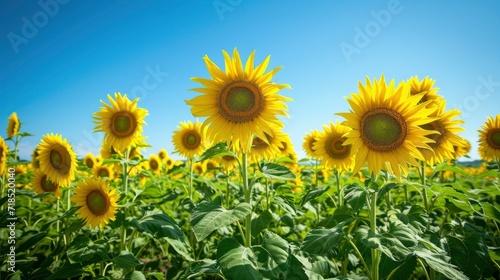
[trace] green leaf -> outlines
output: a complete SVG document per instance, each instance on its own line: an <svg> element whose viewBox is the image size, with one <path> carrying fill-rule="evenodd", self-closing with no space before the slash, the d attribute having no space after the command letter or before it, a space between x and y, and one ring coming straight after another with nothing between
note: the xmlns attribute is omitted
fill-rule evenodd
<svg viewBox="0 0 500 280"><path fill-rule="evenodd" d="M377 201L378 203L381 199L385 198L385 196L388 192L394 188L396 188L398 185L394 183L389 183L385 185L380 189L379 190L377 196Z"/></svg>
<svg viewBox="0 0 500 280"><path fill-rule="evenodd" d="M314 229L309 232L302 243L301 248L303 251L308 253L312 255L323 255L332 253L336 251L340 245L342 241L344 236L343 227L347 225L355 219L353 218L345 221L330 229Z"/></svg>
<svg viewBox="0 0 500 280"><path fill-rule="evenodd" d="M345 200L349 206L353 209L354 212L356 212L364 206L366 205L367 201L366 196L367 198L367 191L356 184L347 185L344 189L345 196Z"/></svg>
<svg viewBox="0 0 500 280"><path fill-rule="evenodd" d="M415 204L410 207L411 208L402 212L404 213L397 213L396 215L400 221L401 221L405 224L406 224L410 225L419 232L422 232L426 230L427 226L428 217L424 209L420 205L416 204Z"/></svg>
<svg viewBox="0 0 500 280"><path fill-rule="evenodd" d="M217 248L217 263L224 275L228 279L255 280L264 278L259 272L256 265L256 258L252 250L241 245L233 238L227 238L220 242Z"/></svg>
<svg viewBox="0 0 500 280"><path fill-rule="evenodd" d="M330 186L322 187L324 186L318 186L318 187L310 189L303 197L301 202L301 206L302 206L309 201L310 201L318 197L327 192L330 188Z"/></svg>
<svg viewBox="0 0 500 280"><path fill-rule="evenodd" d="M121 159L104 159L101 164L101 165L105 165L115 163L120 163L121 161Z"/></svg>
<svg viewBox="0 0 500 280"><path fill-rule="evenodd" d="M146 280L146 278L142 272L138 271L132 271L128 273L124 276L124 279L126 280Z"/></svg>
<svg viewBox="0 0 500 280"><path fill-rule="evenodd" d="M263 177L273 180L292 180L296 178L296 175L287 167L286 166L270 162L261 165L260 168Z"/></svg>
<svg viewBox="0 0 500 280"><path fill-rule="evenodd" d="M204 239L216 230L229 225L245 217L251 213L252 207L247 203L240 203L231 210L227 210L220 205L221 200L219 196L212 202L201 202L193 211L190 223L198 242Z"/></svg>
<svg viewBox="0 0 500 280"><path fill-rule="evenodd" d="M81 277L83 271L82 264L76 263L74 264L66 264L59 269L54 272L50 277L46 278L46 280L66 279L71 278Z"/></svg>
<svg viewBox="0 0 500 280"><path fill-rule="evenodd" d="M262 231L266 229L268 225L273 219L272 213L268 210L264 210L257 218L252 219L252 225L251 223L252 232L252 236L255 237L259 235Z"/></svg>
<svg viewBox="0 0 500 280"><path fill-rule="evenodd" d="M361 227L356 233L356 240L361 241L366 247L379 250L392 260L397 262L401 261L412 252L402 244L403 243L390 234L376 234L366 227Z"/></svg>
<svg viewBox="0 0 500 280"><path fill-rule="evenodd" d="M111 260L115 265L126 270L129 269L133 269L138 266L142 264L137 258L129 252L127 251L121 251L119 255L115 257Z"/></svg>
<svg viewBox="0 0 500 280"><path fill-rule="evenodd" d="M467 173L467 172L460 168L456 166L450 166L445 163L438 165L434 168L434 172L432 176L430 177L433 177L438 173L441 171L448 171L459 174L469 177L471 175Z"/></svg>
<svg viewBox="0 0 500 280"><path fill-rule="evenodd" d="M81 238L73 242L74 246L70 247L66 253L69 260L73 263L78 263L89 264L96 263L103 260L108 259L108 253L110 250L108 241L103 239L94 242L86 237L81 236Z"/></svg>
<svg viewBox="0 0 500 280"><path fill-rule="evenodd" d="M162 198L164 195L163 191L157 186L153 184L148 184L145 188L138 196L140 198Z"/></svg>
<svg viewBox="0 0 500 280"><path fill-rule="evenodd" d="M208 259L204 259L204 260L195 261L190 263L188 267L183 273L180 277L180 279L187 279L204 276L207 275L215 275L222 276L220 271L217 267L217 264L215 260Z"/></svg>
<svg viewBox="0 0 500 280"><path fill-rule="evenodd" d="M258 258L259 267L261 272L263 276L272 279L284 279L286 275L288 270L290 269L289 262L290 247L287 241L283 239L276 234L269 231L265 231L263 240L264 240L261 246L256 246L253 248Z"/></svg>
<svg viewBox="0 0 500 280"><path fill-rule="evenodd" d="M203 161L216 157L220 157L228 155L228 156L232 156L237 159L239 158L234 154L234 153L229 150L228 151L227 144L222 142L221 142L216 144L208 149L202 154L198 160L199 161Z"/></svg>
<svg viewBox="0 0 500 280"><path fill-rule="evenodd" d="M489 202L481 202L481 205L483 209L484 213L484 215L486 218L495 220L498 223L500 223L500 210L499 210Z"/></svg>
<svg viewBox="0 0 500 280"><path fill-rule="evenodd" d="M194 260L191 255L191 251L189 245L185 242L181 240L164 237L164 238L170 245L174 250L188 261L194 261Z"/></svg>
<svg viewBox="0 0 500 280"><path fill-rule="evenodd" d="M168 238L180 240L184 240L184 236L182 231L177 224L172 218L167 215L163 213L155 213L144 217L139 220L134 219L131 221L131 225L142 231L147 232L157 237L162 238Z"/></svg>
<svg viewBox="0 0 500 280"><path fill-rule="evenodd" d="M30 232L26 232L17 244L16 248L16 252L20 253L25 251L29 249L33 246L41 241L47 234L47 232L42 231L44 232L35 232L37 233Z"/></svg>
<svg viewBox="0 0 500 280"><path fill-rule="evenodd" d="M488 249L484 244L483 233L472 231L466 231L465 238L462 240L454 236L447 236L446 238L448 242L449 254L451 258L451 263L458 266L463 273L472 279L476 278L486 279L492 276L493 268L493 264L489 254Z"/></svg>
<svg viewBox="0 0 500 280"><path fill-rule="evenodd" d="M429 266L437 272L443 274L446 278L450 279L459 280L468 280L469 278L460 271L458 270L456 266L448 262L449 261L449 257L444 256L440 253L436 253L429 250L421 246L417 246L413 251L414 254L425 261Z"/></svg>
<svg viewBox="0 0 500 280"><path fill-rule="evenodd" d="M380 279L386 279L390 277L391 280L405 280L410 279L410 277L413 273L417 265L417 257L414 255L409 255L407 258L400 262L396 262L391 259L384 254L381 257L381 261L379 266L380 270Z"/></svg>

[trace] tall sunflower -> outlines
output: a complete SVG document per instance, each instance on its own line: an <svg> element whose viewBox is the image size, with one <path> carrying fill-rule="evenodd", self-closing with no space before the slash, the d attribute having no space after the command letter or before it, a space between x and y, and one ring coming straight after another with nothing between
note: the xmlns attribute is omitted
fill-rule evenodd
<svg viewBox="0 0 500 280"><path fill-rule="evenodd" d="M435 118L428 117L436 108L427 106L428 102L418 104L424 93L411 96L407 83L401 82L396 89L394 79L387 86L383 74L380 79L373 82L367 77L365 87L359 81L358 94L352 94L347 100L351 106L350 113L337 113L346 119L342 124L353 129L345 135L344 145L352 145L352 150L356 155L353 173L357 173L367 162L370 171L377 174L388 164L395 175L401 178L401 169L405 175L409 172L407 164L418 165L417 159L425 160L418 148L430 149L428 144L433 142L427 135L436 132L425 130L419 126L432 122Z"/></svg>
<svg viewBox="0 0 500 280"><path fill-rule="evenodd" d="M352 145L343 145L346 140L345 134L350 131L350 128L342 125L337 122L336 123L330 122L328 126L327 125L323 126L324 131L318 135L317 141L314 144L314 148L318 157L322 159L321 164L326 167L335 168L340 171L349 171L354 165L354 156L351 151Z"/></svg>
<svg viewBox="0 0 500 280"><path fill-rule="evenodd" d="M419 103L422 103L428 101L428 106L437 106L443 101L443 97L437 93L439 88L434 87L435 80L432 79L426 76L421 80L419 80L418 76L412 76L407 82L410 88L410 95L415 95L419 94L424 93L423 97L420 99Z"/></svg>
<svg viewBox="0 0 500 280"><path fill-rule="evenodd" d="M225 155L216 159L219 161L220 165L225 172L229 172L233 170L234 168L238 166L238 162L237 158L231 155Z"/></svg>
<svg viewBox="0 0 500 280"><path fill-rule="evenodd" d="M7 133L8 138L11 138L17 135L20 129L20 123L16 112L14 112L9 116L8 120Z"/></svg>
<svg viewBox="0 0 500 280"><path fill-rule="evenodd" d="M93 168L96 164L96 160L94 155L92 153L88 153L84 156L83 163L83 164L89 168Z"/></svg>
<svg viewBox="0 0 500 280"><path fill-rule="evenodd" d="M41 171L46 174L48 179L60 186L68 186L75 178L75 174L77 163L75 153L65 137L64 140L60 134L48 134L43 136L41 142L37 145L38 154L37 159L39 162Z"/></svg>
<svg viewBox="0 0 500 280"><path fill-rule="evenodd" d="M162 166L162 162L160 158L156 155L155 154L151 154L148 160L148 162L149 170L155 174L160 174L160 173Z"/></svg>
<svg viewBox="0 0 500 280"><path fill-rule="evenodd" d="M5 141L1 136L0 138L0 174L4 174L5 168L6 168L7 158L8 147L5 142Z"/></svg>
<svg viewBox="0 0 500 280"><path fill-rule="evenodd" d="M499 160L500 158L500 113L493 119L490 115L482 127L482 130L478 130L479 134L479 153L482 158L488 161Z"/></svg>
<svg viewBox="0 0 500 280"><path fill-rule="evenodd" d="M266 138L265 140L261 139L255 135L252 142L252 147L248 157L250 162L257 162L262 159L268 161L273 160L276 156L280 154L280 148L283 148L283 144L281 144L287 140L287 135L279 130L273 129L272 136L264 132Z"/></svg>
<svg viewBox="0 0 500 280"><path fill-rule="evenodd" d="M50 193L54 193L55 198L59 198L62 194L61 187L60 189L59 185L53 182L47 178L47 175L38 170L34 172L34 176L32 180L33 191L34 190L37 194Z"/></svg>
<svg viewBox="0 0 500 280"><path fill-rule="evenodd" d="M95 179L96 178L107 178L112 180L116 178L113 166L111 164L105 165L99 164L95 164L92 169L92 173Z"/></svg>
<svg viewBox="0 0 500 280"><path fill-rule="evenodd" d="M168 153L166 149L161 149L158 153L158 155L159 159L163 162L165 162L168 157Z"/></svg>
<svg viewBox="0 0 500 280"><path fill-rule="evenodd" d="M278 67L266 73L265 72L270 60L270 55L258 66L254 67L255 50L249 55L244 68L236 47L233 51L233 57L223 50L225 65L225 71L223 71L205 55L203 59L212 79L198 78L192 78L192 80L199 83L204 87L192 89L202 94L190 100L186 100L186 104L190 105L192 114L197 117L208 117L202 125L208 127L207 134L208 138L215 143L222 142L227 142L234 151L249 152L254 134L261 139L265 139L264 132L272 136L271 127L276 126L283 127L282 122L278 119L277 115L288 116L285 101L292 100L277 93L282 89L291 87L287 84L278 84L271 82L272 77L282 68Z"/></svg>
<svg viewBox="0 0 500 280"><path fill-rule="evenodd" d="M139 99L137 98L132 101L129 100L126 94L122 96L119 92L114 94L115 101L110 94L107 95L111 105L106 104L102 99L101 103L105 106L100 108L100 111L94 113L93 116L95 125L94 132L105 132L104 141L108 142L116 151L121 152L125 150L130 146L136 146L140 145L143 138L141 136L145 122L144 119L148 114L147 109L137 108L137 103Z"/></svg>
<svg viewBox="0 0 500 280"><path fill-rule="evenodd" d="M206 128L202 128L202 124L197 121L193 122L190 121L186 122L181 122L178 130L174 131L173 137L172 137L175 148L179 153L181 155L189 159L191 159L202 154L206 148L206 143L205 136Z"/></svg>
<svg viewBox="0 0 500 280"><path fill-rule="evenodd" d="M119 197L114 188L110 188L106 181L99 179L86 178L82 181L78 182L78 186L74 190L74 195L70 198L76 204L75 207L80 207L76 212L80 218L84 219L88 226L103 228L111 220L115 220L115 215L118 208L117 201Z"/></svg>
<svg viewBox="0 0 500 280"><path fill-rule="evenodd" d="M304 136L303 140L303 144L302 146L308 157L312 158L316 158L319 156L316 154L315 145L316 139L317 139L320 133L320 131L316 130L312 130Z"/></svg>
<svg viewBox="0 0 500 280"><path fill-rule="evenodd" d="M460 120L452 120L461 114L459 110L454 109L454 110L445 111L445 106L446 102L444 100L436 106L439 109L430 115L432 117L439 117L435 120L420 127L430 131L437 131L440 133L427 136L436 142L428 143L432 150L426 149L419 149L422 154L429 165L433 166L436 164L442 163L447 159L454 159L454 146L461 145L461 137L455 134L465 130L458 125L465 123Z"/></svg>

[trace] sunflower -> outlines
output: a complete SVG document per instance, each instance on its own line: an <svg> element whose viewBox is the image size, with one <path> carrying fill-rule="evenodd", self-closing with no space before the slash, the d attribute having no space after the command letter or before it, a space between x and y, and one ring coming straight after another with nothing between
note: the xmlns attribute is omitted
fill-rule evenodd
<svg viewBox="0 0 500 280"><path fill-rule="evenodd" d="M149 170L151 171L155 174L159 174L161 170L162 166L162 162L158 156L154 154L151 154L148 161Z"/></svg>
<svg viewBox="0 0 500 280"><path fill-rule="evenodd" d="M99 164L95 164L93 168L92 169L92 173L95 179L96 178L103 178L114 179L115 177L115 173L112 166L109 164L105 165Z"/></svg>
<svg viewBox="0 0 500 280"><path fill-rule="evenodd" d="M110 159L114 156L112 155L119 155L119 154L113 147L109 141L105 141L103 140L100 151L100 155L102 159Z"/></svg>
<svg viewBox="0 0 500 280"><path fill-rule="evenodd" d="M189 159L191 159L198 155L200 155L204 152L206 148L205 137L205 133L206 129L202 128L202 124L197 121L193 122L190 121L186 122L181 122L178 130L174 131L173 137L172 137L175 148L179 153L181 155Z"/></svg>
<svg viewBox="0 0 500 280"><path fill-rule="evenodd" d="M89 153L85 155L83 161L84 165L88 167L89 168L93 168L96 163L96 159L92 153Z"/></svg>
<svg viewBox="0 0 500 280"><path fill-rule="evenodd" d="M206 164L203 162L194 162L193 165L193 171L196 173L201 175L205 173L206 169Z"/></svg>
<svg viewBox="0 0 500 280"><path fill-rule="evenodd" d="M478 130L479 134L479 153L482 159L489 161L496 160L500 159L500 114L498 114L494 120L490 115L484 125L482 130Z"/></svg>
<svg viewBox="0 0 500 280"><path fill-rule="evenodd" d="M59 198L62 194L62 192L58 184L54 183L50 180L48 179L46 175L39 171L35 171L34 174L32 181L33 190L38 194L49 193L54 193L55 198Z"/></svg>
<svg viewBox="0 0 500 280"><path fill-rule="evenodd" d="M39 154L38 149L39 148L35 148L33 151L32 156L31 154L32 161L32 165L35 169L39 169L40 167L40 163L38 159L37 158Z"/></svg>
<svg viewBox="0 0 500 280"><path fill-rule="evenodd" d="M61 134L46 134L37 147L39 155L36 157L40 164L40 168L43 173L46 174L48 179L60 186L68 186L75 178L76 164L77 166L76 156L72 148L65 137L64 141Z"/></svg>
<svg viewBox="0 0 500 280"><path fill-rule="evenodd" d="M286 134L278 130L272 130L272 136L264 132L266 139L264 140L256 136L254 136L252 143L252 147L249 156L249 162L257 162L262 159L268 161L273 160L276 156L280 154L280 148L283 148L283 142L286 141Z"/></svg>
<svg viewBox="0 0 500 280"><path fill-rule="evenodd" d="M101 100L101 103L105 106L100 108L100 111L93 114L94 122L96 126L93 131L105 133L104 141L109 141L109 143L115 150L120 152L125 150L130 146L137 146L141 144L142 127L145 123L144 119L148 114L147 109L137 108L138 97L132 101L129 100L125 93L123 96L119 93L115 93L114 97L116 101L108 93L108 98L111 104L111 106Z"/></svg>
<svg viewBox="0 0 500 280"><path fill-rule="evenodd" d="M279 95L279 91L284 88L291 88L286 84L276 84L271 82L272 77L282 68L278 67L266 73L265 72L270 60L270 55L260 64L254 68L254 62L255 50L249 55L244 68L237 49L235 47L232 59L226 51L222 51L225 62L225 73L206 56L203 58L210 75L212 79L198 78L192 78L193 81L200 83L204 87L192 89L202 94L185 102L190 105L192 114L197 117L209 117L204 121L203 126L208 126L207 134L209 139L215 143L222 142L228 143L233 151L249 152L254 134L261 139L265 139L264 132L272 136L271 128L275 126L284 127L277 115L288 116L285 102L293 99Z"/></svg>
<svg viewBox="0 0 500 280"><path fill-rule="evenodd" d="M166 169L167 171L173 168L175 163L175 160L169 157L167 159L166 157L165 163Z"/></svg>
<svg viewBox="0 0 500 280"><path fill-rule="evenodd" d="M219 163L213 159L208 159L204 161L206 166L207 170L213 170L219 168Z"/></svg>
<svg viewBox="0 0 500 280"><path fill-rule="evenodd" d="M162 162L165 162L168 157L168 154L166 149L162 149L158 152L158 156L159 158Z"/></svg>
<svg viewBox="0 0 500 280"><path fill-rule="evenodd" d="M225 172L229 172L233 170L238 164L238 159L235 157L231 155L224 155L224 156L217 158L220 164L220 165Z"/></svg>
<svg viewBox="0 0 500 280"><path fill-rule="evenodd" d="M462 142L458 145L455 145L453 146L454 150L454 159L458 159L458 158L466 155L470 152L471 148L471 143L467 140L465 139L460 137L460 142Z"/></svg>
<svg viewBox="0 0 500 280"><path fill-rule="evenodd" d="M5 142L5 141L1 136L0 138L0 174L4 174L5 168L6 168L7 158L8 147Z"/></svg>
<svg viewBox="0 0 500 280"><path fill-rule="evenodd" d="M315 148L314 148L316 140L318 137L320 133L318 130L312 130L304 136L303 140L303 144L302 146L308 157L313 158L317 158L317 156Z"/></svg>
<svg viewBox="0 0 500 280"><path fill-rule="evenodd" d="M427 130L440 132L437 134L433 134L428 137L434 141L434 143L428 143L432 150L424 149L419 149L423 156L430 166L434 166L436 164L442 163L447 159L454 159L454 145L461 145L461 137L455 134L465 130L458 125L465 123L460 120L452 120L462 113L458 110L454 109L445 112L445 106L446 102L444 100L438 105L438 110L430 115L432 117L438 117L438 119L423 125L421 127Z"/></svg>
<svg viewBox="0 0 500 280"><path fill-rule="evenodd" d="M347 127L342 125L337 122L335 124L330 122L328 126L323 126L324 132L318 135L317 140L314 144L314 148L318 157L322 159L322 165L329 168L334 168L340 171L349 171L354 165L354 157L351 151L352 145L343 145L346 139L346 138L342 136L351 130Z"/></svg>
<svg viewBox="0 0 500 280"><path fill-rule="evenodd" d="M9 116L8 120L7 133L8 138L11 138L17 135L20 129L20 123L16 112L14 112Z"/></svg>
<svg viewBox="0 0 500 280"><path fill-rule="evenodd" d="M119 197L115 190L109 187L106 181L100 179L86 178L82 181L78 182L78 186L74 190L74 195L70 198L76 204L75 207L80 207L76 212L80 218L84 219L89 226L102 228L111 220L115 220L115 215L117 211L118 207L116 203Z"/></svg>
<svg viewBox="0 0 500 280"><path fill-rule="evenodd" d="M419 126L432 122L435 118L428 117L436 108L427 106L428 102L418 104L424 93L411 96L407 83L401 82L396 89L394 79L387 86L383 74L379 81L374 80L373 84L367 76L365 87L359 81L359 94L352 94L347 100L352 108L349 113L337 113L346 119L342 124L353 129L343 136L347 138L343 145L352 145L352 152L356 155L353 173L357 173L367 162L368 168L372 173L378 174L384 166L390 165L393 172L400 179L402 170L405 175L408 170L408 163L418 165L417 159L425 160L418 148L430 148L428 144L434 142L425 136L435 132L423 129Z"/></svg>
<svg viewBox="0 0 500 280"><path fill-rule="evenodd" d="M440 89L434 87L435 80L432 79L426 76L425 78L420 81L419 80L418 76L412 76L407 82L410 88L410 95L416 95L422 93L424 93L423 97L420 99L419 103L424 103L422 102L430 101L428 106L437 106L443 101L443 97L436 92Z"/></svg>

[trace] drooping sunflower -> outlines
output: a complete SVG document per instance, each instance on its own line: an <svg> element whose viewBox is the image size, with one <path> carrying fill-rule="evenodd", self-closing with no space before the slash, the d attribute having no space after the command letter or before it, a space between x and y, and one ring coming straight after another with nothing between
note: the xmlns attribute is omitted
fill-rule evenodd
<svg viewBox="0 0 500 280"><path fill-rule="evenodd" d="M38 194L49 193L53 193L56 198L59 198L62 194L62 192L58 184L55 183L48 179L47 176L40 171L34 171L34 176L32 180L32 182L33 190Z"/></svg>
<svg viewBox="0 0 500 280"><path fill-rule="evenodd" d="M318 156L314 147L315 145L316 140L320 133L318 130L312 130L304 136L303 140L303 144L302 146L308 157L313 158L313 159L318 157Z"/></svg>
<svg viewBox="0 0 500 280"><path fill-rule="evenodd" d="M470 152L471 148L471 144L468 140L461 137L461 144L459 145L454 145L454 159L457 159L468 154Z"/></svg>
<svg viewBox="0 0 500 280"><path fill-rule="evenodd" d="M165 162L168 157L168 153L166 149L161 149L158 153L158 155L159 159L163 162Z"/></svg>
<svg viewBox="0 0 500 280"><path fill-rule="evenodd" d="M16 112L14 112L9 116L8 120L7 133L8 138L11 138L17 135L20 129L20 123Z"/></svg>
<svg viewBox="0 0 500 280"><path fill-rule="evenodd" d="M0 174L4 174L5 168L6 170L7 157L8 147L5 142L5 141L1 136L0 138Z"/></svg>
<svg viewBox="0 0 500 280"><path fill-rule="evenodd" d="M424 93L411 96L407 83L402 82L396 87L393 79L388 86L383 75L380 79L373 82L367 77L365 87L360 81L358 86L359 94L352 94L347 100L351 106L350 113L337 113L346 119L342 124L353 129L345 135L344 145L352 145L352 152L356 155L353 173L357 173L367 162L369 171L378 174L385 166L390 165L393 173L400 178L402 169L404 174L408 174L408 164L417 165L417 160L425 160L418 148L430 149L428 143L434 142L426 136L436 131L425 130L419 126L432 122L435 118L428 117L437 108L427 107L428 102L418 104Z"/></svg>
<svg viewBox="0 0 500 280"><path fill-rule="evenodd" d="M202 94L190 100L186 100L186 104L190 105L192 114L197 117L209 117L203 122L204 127L208 126L207 135L213 143L226 142L234 152L249 152L254 134L261 139L265 139L264 132L272 136L272 126L284 127L277 115L288 116L285 102L293 99L279 95L279 91L284 88L290 88L289 84L278 84L271 82L272 78L282 67L276 68L265 73L270 60L270 55L258 66L254 67L255 50L249 55L244 68L236 47L233 52L233 57L223 50L225 65L225 71L223 71L205 55L203 59L212 79L198 78L191 78L204 86L200 88L194 88L193 90Z"/></svg>
<svg viewBox="0 0 500 280"><path fill-rule="evenodd" d="M95 164L96 166L96 161L95 156L91 153L87 153L84 157L83 161L84 165L88 167L89 168L93 168Z"/></svg>
<svg viewBox="0 0 500 280"><path fill-rule="evenodd" d="M148 160L148 162L149 170L155 174L160 174L160 173L162 166L162 162L160 158L155 154L151 154Z"/></svg>
<svg viewBox="0 0 500 280"><path fill-rule="evenodd" d="M342 125L337 122L336 123L330 122L328 126L327 125L323 126L324 131L317 136L317 140L314 144L314 148L318 157L322 160L321 164L326 167L337 169L339 171L349 171L354 165L354 156L352 152L352 145L343 145L346 139L343 135L350 131L350 128Z"/></svg>
<svg viewBox="0 0 500 280"><path fill-rule="evenodd" d="M173 137L172 137L175 148L179 153L181 155L189 159L191 159L202 154L206 148L206 142L205 138L206 128L202 128L202 124L197 121L193 122L190 121L186 122L181 122L178 130L174 131Z"/></svg>
<svg viewBox="0 0 500 280"><path fill-rule="evenodd" d="M74 190L74 195L70 198L76 204L75 207L80 207L76 212L80 218L84 219L87 225L93 228L97 227L102 228L111 220L115 220L115 215L118 209L117 202L119 196L114 189L110 187L106 181L100 179L86 178L82 181L78 182L78 186Z"/></svg>
<svg viewBox="0 0 500 280"><path fill-rule="evenodd" d="M412 76L407 82L410 88L410 95L416 95L421 93L425 93L421 99L420 99L419 103L422 103L428 101L428 106L437 106L443 101L443 97L437 93L439 88L434 87L435 80L432 79L426 76L421 80L419 80L418 76Z"/></svg>
<svg viewBox="0 0 500 280"><path fill-rule="evenodd" d="M438 109L429 116L432 117L438 117L437 119L429 123L422 125L421 127L427 130L440 132L437 134L430 134L428 137L436 142L428 143L432 150L426 149L419 149L427 163L431 166L442 163L447 159L454 159L454 146L461 145L461 137L455 134L465 130L458 125L465 123L461 120L453 120L462 113L457 109L445 111L445 107L446 101L444 100L438 105Z"/></svg>
<svg viewBox="0 0 500 280"><path fill-rule="evenodd" d="M129 100L125 93L122 97L121 93L115 93L114 95L115 101L110 94L107 95L111 105L106 104L102 99L101 103L105 106L100 108L100 111L94 113L93 116L95 125L94 132L105 132L104 141L108 142L116 151L121 152L125 150L130 146L136 146L140 145L143 138L142 136L143 126L145 123L144 119L148 114L148 110L141 108L137 108L138 98L137 98L132 101Z"/></svg>
<svg viewBox="0 0 500 280"><path fill-rule="evenodd" d="M250 162L257 162L262 159L268 161L275 159L276 156L280 154L280 148L283 148L283 142L286 141L286 134L278 130L273 129L272 136L264 132L266 139L261 139L255 135L252 143L252 147L248 158Z"/></svg>
<svg viewBox="0 0 500 280"><path fill-rule="evenodd" d="M96 178L107 178L112 180L115 179L115 173L111 164L104 165L100 164L95 164L92 169L92 173L95 179Z"/></svg>
<svg viewBox="0 0 500 280"><path fill-rule="evenodd" d="M500 159L500 113L493 119L490 115L482 127L482 130L478 130L479 134L479 153L482 159L484 159L488 161L492 161L496 159Z"/></svg>
<svg viewBox="0 0 500 280"><path fill-rule="evenodd" d="M48 134L43 136L41 141L37 147L39 155L36 157L39 162L41 171L46 174L48 179L60 186L68 186L75 178L75 174L77 163L75 153L65 137L64 140L60 134Z"/></svg>

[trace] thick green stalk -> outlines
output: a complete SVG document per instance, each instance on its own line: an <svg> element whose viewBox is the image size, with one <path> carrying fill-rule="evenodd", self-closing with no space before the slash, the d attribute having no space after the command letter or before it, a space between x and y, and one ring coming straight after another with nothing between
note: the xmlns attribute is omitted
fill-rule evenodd
<svg viewBox="0 0 500 280"><path fill-rule="evenodd" d="M189 190L189 197L192 202L192 194L193 178L193 161L192 157L189 161L190 165L190 173Z"/></svg>
<svg viewBox="0 0 500 280"><path fill-rule="evenodd" d="M425 163L423 160L421 163L420 172L422 188L422 197L424 204L424 206L427 212L430 210L429 208L427 196L426 187L425 168Z"/></svg>
<svg viewBox="0 0 500 280"><path fill-rule="evenodd" d="M123 185L125 197L126 200L128 196L128 167L129 153L129 149L127 148L125 152L125 160L123 164ZM125 225L122 225L121 233L120 236L121 240L120 244L121 250L126 250L126 229ZM123 212L126 217L126 210L125 208Z"/></svg>
<svg viewBox="0 0 500 280"><path fill-rule="evenodd" d="M370 201L370 227L371 231L375 234L377 234L376 220L377 214L377 196L378 192L376 190L372 195ZM378 280L379 278L379 273L380 255L380 251L376 249L371 249L372 264L371 271L371 279L374 280Z"/></svg>
<svg viewBox="0 0 500 280"><path fill-rule="evenodd" d="M248 166L247 153L243 153L242 165L242 169L244 194L245 202L250 204L251 206L251 190L248 183ZM251 247L251 219L252 213L251 213L246 217L245 224L245 242L247 247Z"/></svg>
<svg viewBox="0 0 500 280"><path fill-rule="evenodd" d="M337 207L341 207L343 204L343 195L340 182L340 173L335 167L334 172L336 180L338 196L338 203Z"/></svg>

